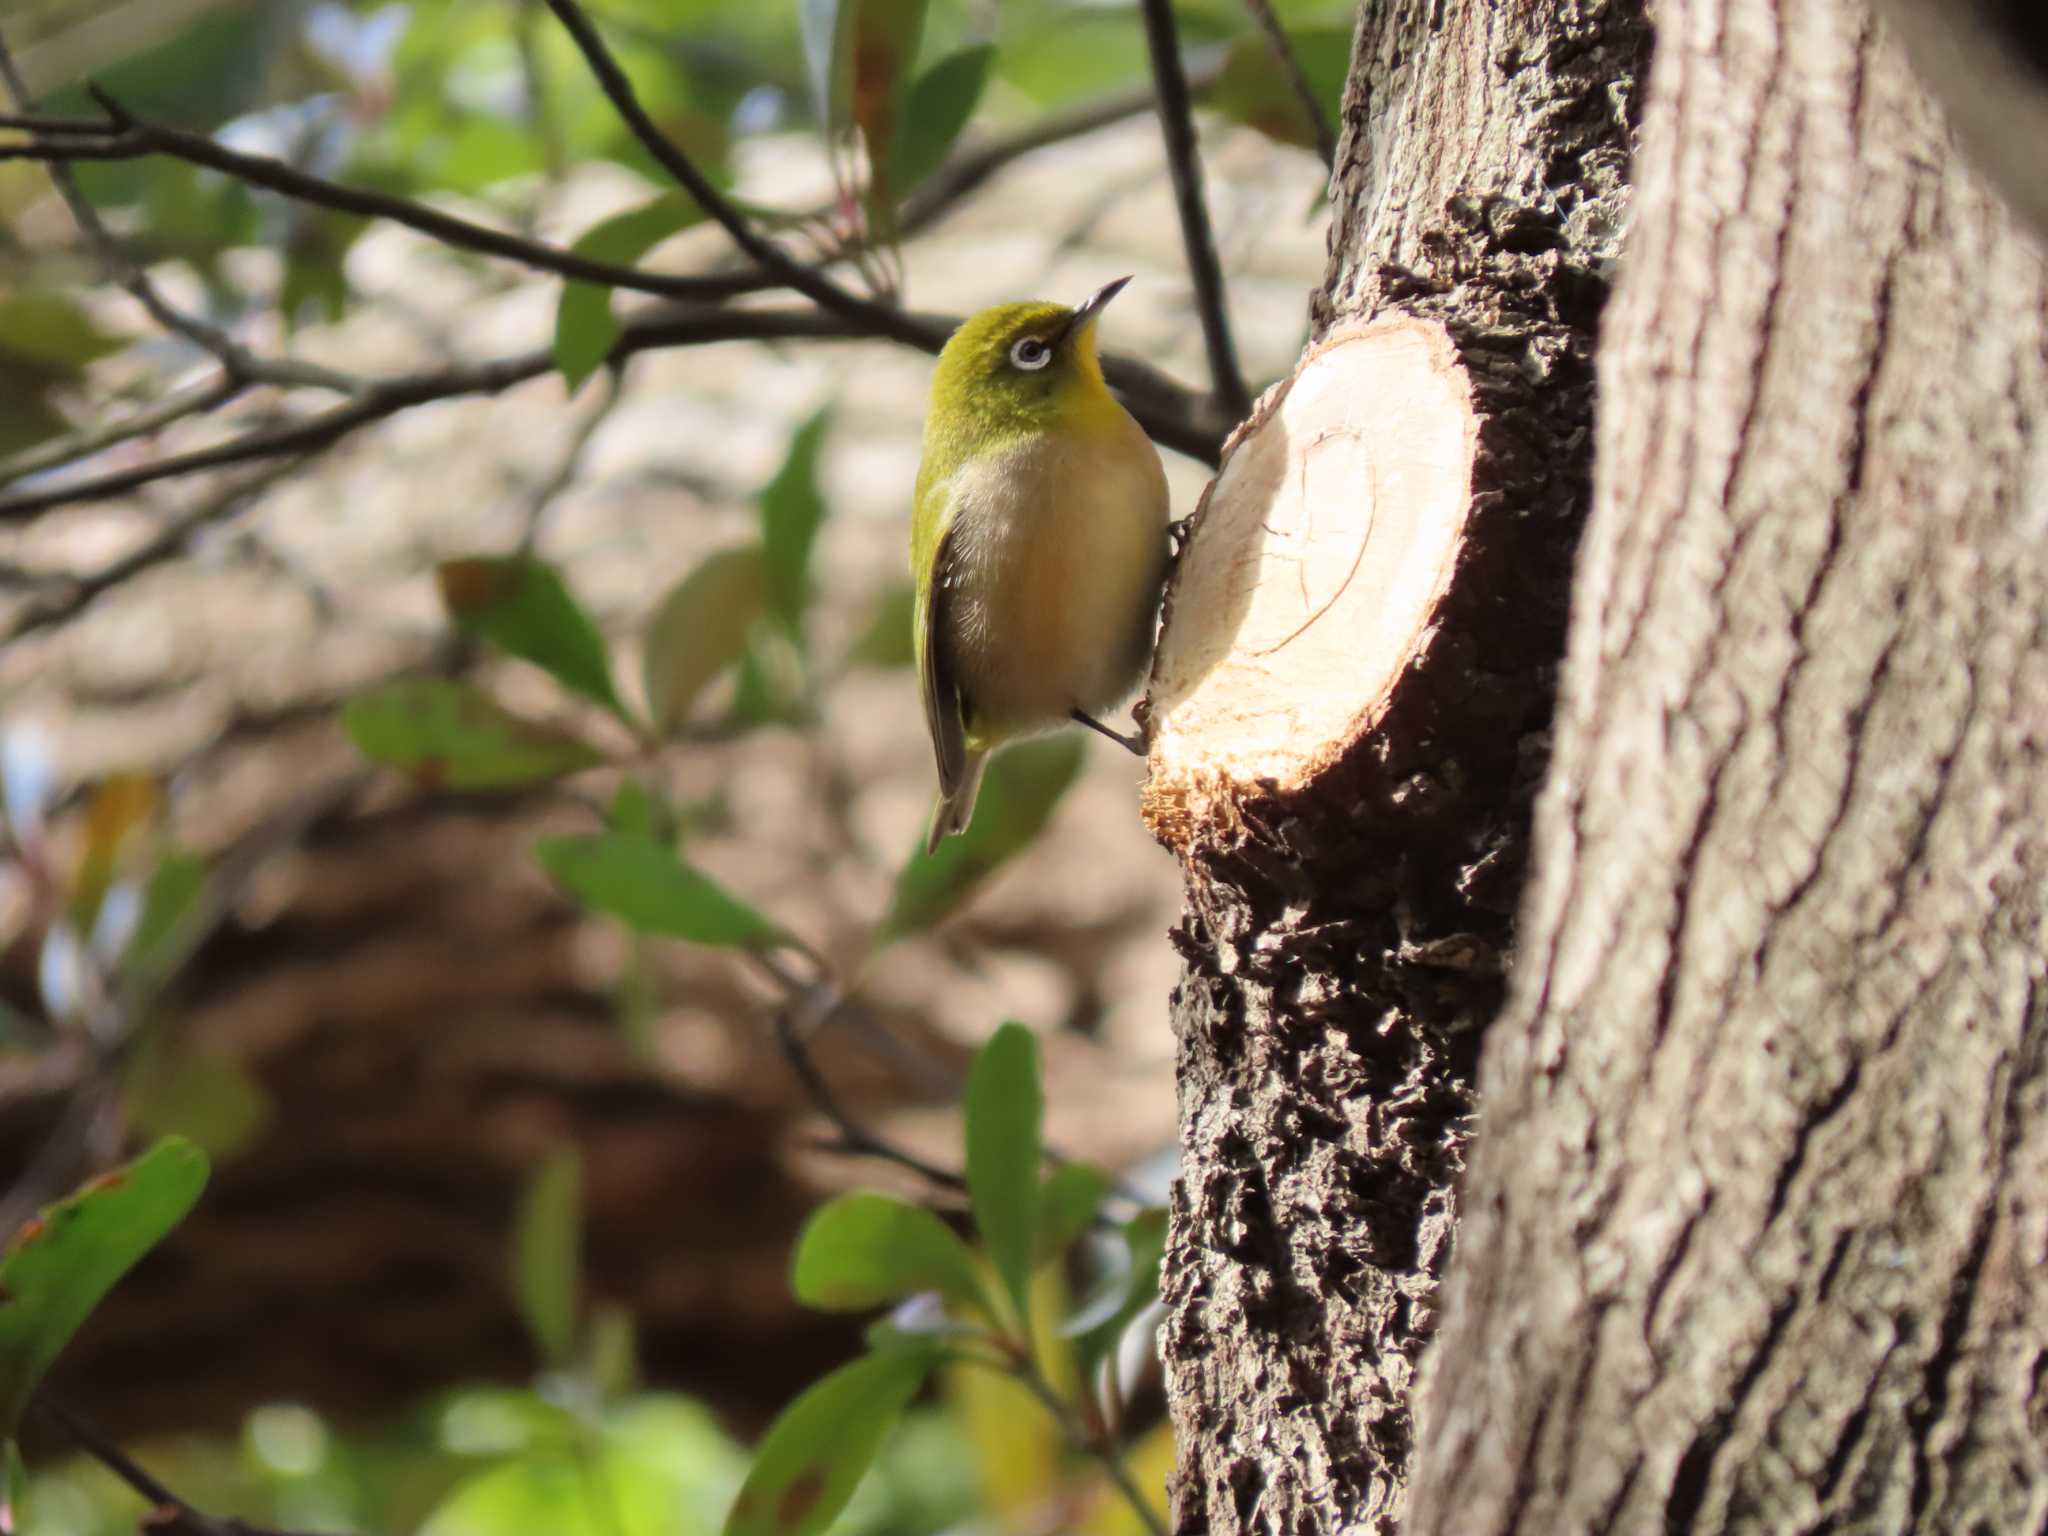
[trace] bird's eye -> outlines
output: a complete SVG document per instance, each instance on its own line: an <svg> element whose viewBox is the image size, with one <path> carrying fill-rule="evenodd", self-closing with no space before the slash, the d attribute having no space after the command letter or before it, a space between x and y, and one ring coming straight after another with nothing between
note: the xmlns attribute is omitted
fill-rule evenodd
<svg viewBox="0 0 2048 1536"><path fill-rule="evenodd" d="M1052 349L1043 339L1033 336L1026 336L1016 341L1010 351L1010 360L1018 368L1029 371L1041 370L1049 362Z"/></svg>

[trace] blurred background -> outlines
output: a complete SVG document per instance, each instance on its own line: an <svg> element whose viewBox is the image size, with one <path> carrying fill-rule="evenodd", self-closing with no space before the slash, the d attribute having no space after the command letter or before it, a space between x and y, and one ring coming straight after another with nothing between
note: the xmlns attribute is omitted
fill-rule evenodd
<svg viewBox="0 0 2048 1536"><path fill-rule="evenodd" d="M653 305L451 250L413 231L262 196L218 173L161 158L77 166L79 185L165 298L253 353L380 380L552 349L553 364L508 387L416 405L323 449L0 521L0 759L8 832L0 886L0 1227L156 1134L184 1133L215 1161L196 1214L110 1297L52 1381L196 1503L304 1529L715 1530L755 1434L797 1391L859 1346L858 1322L799 1308L786 1281L792 1239L823 1196L855 1186L934 1195L914 1173L843 1152L776 1024L789 999L732 952L654 938L572 903L534 859L535 842L631 813L659 821L700 868L797 936L861 1005L802 1043L839 1105L896 1147L957 1169L960 1083L975 1049L1007 1018L1041 1039L1049 1141L1162 1201L1171 1166L1175 869L1137 822L1138 761L1071 731L1019 769L1044 823L879 945L928 813L933 777L908 655L907 515L930 358L881 341L737 341L645 352L617 372L596 364L617 324ZM220 0L0 0L0 36L44 111L89 116L88 73L137 114L540 239L679 274L729 269L730 242L674 200L543 6L524 0L325 4ZM931 0L911 65L972 86L896 195L897 239L870 238L842 270L917 311L956 315L1012 297L1072 300L1128 272L1102 341L1200 389L1205 367L1134 3ZM268 382L115 443L95 434L209 386L218 357L151 320L32 163L0 163L0 499L159 459L290 420L334 397ZM662 127L799 255L847 253L849 227L875 229L819 83L816 5L727 0L604 0L589 7ZM1323 163L1240 0L1178 4L1236 340L1255 391L1292 364L1324 261ZM544 559L596 620L635 711L678 582L702 595L761 529L765 496L816 521L801 613L778 627L742 603L658 746L450 619L448 561L526 552ZM841 1527L849 1531L1124 1529L1012 1403L951 1377L913 1416ZM470 680L509 710L596 743L603 762L532 785L463 791L368 760L340 721L348 702L419 675ZM548 1168L570 1170L587 1358L549 1361L521 1304L517 1234ZM131 1529L139 1503L49 1440L31 1440L33 1531ZM1347 58L1348 5L1304 0L1276 7L1331 112ZM546 1455L595 1382L603 1388L610 1512ZM1205 468L1168 452L1176 516L1192 511ZM107 986L144 939L157 944L144 985ZM1158 1480L1171 1445L1141 1443Z"/></svg>

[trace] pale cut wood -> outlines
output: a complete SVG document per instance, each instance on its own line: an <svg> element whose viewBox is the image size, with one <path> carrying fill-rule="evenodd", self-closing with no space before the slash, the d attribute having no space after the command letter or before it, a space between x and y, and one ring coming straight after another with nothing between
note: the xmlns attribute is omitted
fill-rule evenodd
<svg viewBox="0 0 2048 1536"><path fill-rule="evenodd" d="M1232 443L1199 508L1175 581L1172 617L1161 638L1151 689L1152 751L1143 811L1156 835L1175 846L1243 785L1297 791L1377 725L1398 680L1422 649L1456 566L1468 512L1477 431L1471 388L1447 331L1432 321L1397 317L1344 327L1311 348L1291 378L1272 388Z"/></svg>

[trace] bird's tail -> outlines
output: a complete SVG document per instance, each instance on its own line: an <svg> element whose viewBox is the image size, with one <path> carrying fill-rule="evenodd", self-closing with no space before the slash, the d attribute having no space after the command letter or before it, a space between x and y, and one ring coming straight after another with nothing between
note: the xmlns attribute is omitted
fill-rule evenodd
<svg viewBox="0 0 2048 1536"><path fill-rule="evenodd" d="M935 851L943 837L964 831L971 819L987 758L985 752L969 750L959 780L949 793L943 793L935 807L928 830L925 848L928 854Z"/></svg>

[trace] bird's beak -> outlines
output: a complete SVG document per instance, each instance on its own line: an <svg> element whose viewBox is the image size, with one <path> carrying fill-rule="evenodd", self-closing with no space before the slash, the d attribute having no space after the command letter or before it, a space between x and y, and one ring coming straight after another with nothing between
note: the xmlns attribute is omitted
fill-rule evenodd
<svg viewBox="0 0 2048 1536"><path fill-rule="evenodd" d="M1074 310L1060 337L1064 340L1068 336L1083 332L1098 320L1102 311L1115 296L1132 280L1128 275L1111 282L1099 289Z"/></svg>

